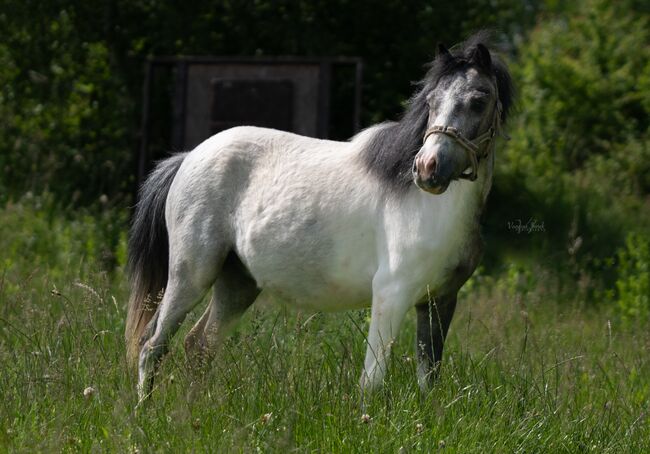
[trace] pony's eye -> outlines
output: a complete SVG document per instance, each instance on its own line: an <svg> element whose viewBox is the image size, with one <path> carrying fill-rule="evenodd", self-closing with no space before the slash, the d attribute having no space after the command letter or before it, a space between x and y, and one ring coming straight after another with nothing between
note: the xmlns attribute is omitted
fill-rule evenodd
<svg viewBox="0 0 650 454"><path fill-rule="evenodd" d="M473 97L470 101L470 107L473 111L477 112L481 112L486 106L487 105L488 97L484 95L485 96L481 96Z"/></svg>

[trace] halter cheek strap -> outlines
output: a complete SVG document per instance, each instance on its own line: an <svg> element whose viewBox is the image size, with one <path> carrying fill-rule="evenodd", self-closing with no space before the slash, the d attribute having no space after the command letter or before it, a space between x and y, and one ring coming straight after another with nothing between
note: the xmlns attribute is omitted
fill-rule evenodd
<svg viewBox="0 0 650 454"><path fill-rule="evenodd" d="M489 154L491 141L496 135L499 128L501 115L502 111L501 102L497 101L492 123L489 129L484 133L478 136L471 141L464 137L458 129L450 126L446 126L434 125L426 130L423 140L423 144L432 134L442 134L452 138L465 150L470 161L470 173L462 173L459 178L473 181L477 179L478 164L480 159L484 159Z"/></svg>

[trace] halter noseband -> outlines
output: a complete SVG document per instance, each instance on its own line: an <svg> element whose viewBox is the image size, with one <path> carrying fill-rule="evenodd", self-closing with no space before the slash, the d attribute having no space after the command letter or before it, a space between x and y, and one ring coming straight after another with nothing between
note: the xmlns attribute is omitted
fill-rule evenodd
<svg viewBox="0 0 650 454"><path fill-rule="evenodd" d="M459 178L473 181L477 179L478 164L479 160L485 158L489 154L491 141L496 135L499 129L502 110L502 106L497 94L497 102L491 126L486 132L476 137L471 141L464 137L458 129L450 126L446 126L434 125L426 130L423 140L423 145L429 137L434 134L442 134L452 138L462 147L466 150L470 161L471 173L462 173ZM484 147L480 146L486 143Z"/></svg>

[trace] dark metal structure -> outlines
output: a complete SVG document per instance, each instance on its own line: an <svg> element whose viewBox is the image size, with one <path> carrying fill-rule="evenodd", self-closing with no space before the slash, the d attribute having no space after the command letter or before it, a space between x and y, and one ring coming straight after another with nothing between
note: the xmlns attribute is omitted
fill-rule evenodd
<svg viewBox="0 0 650 454"><path fill-rule="evenodd" d="M278 57L154 57L146 62L143 96L142 129L137 171L138 186L148 172L153 158L150 150L153 110L152 87L154 78L160 72L172 73L171 102L172 112L170 146L172 150L184 150L191 149L213 134L237 125L251 125L275 128L319 138L328 138L332 92L332 79L333 69L343 66L351 67L354 72L354 92L352 106L352 132L358 132L360 125L361 97L363 64L359 57L320 57L316 58Z"/></svg>

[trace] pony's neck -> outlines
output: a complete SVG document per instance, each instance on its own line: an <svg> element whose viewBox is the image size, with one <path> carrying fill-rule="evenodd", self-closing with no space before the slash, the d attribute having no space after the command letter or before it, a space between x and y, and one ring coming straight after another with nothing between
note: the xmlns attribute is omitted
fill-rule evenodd
<svg viewBox="0 0 650 454"><path fill-rule="evenodd" d="M492 150L486 159L479 161L478 176L476 180L471 182L466 180L453 181L445 193L438 195L433 195L425 192L418 188L415 188L425 204L433 207L443 207L449 216L464 218L466 223L478 222L488 196L492 183L494 164L494 154Z"/></svg>

